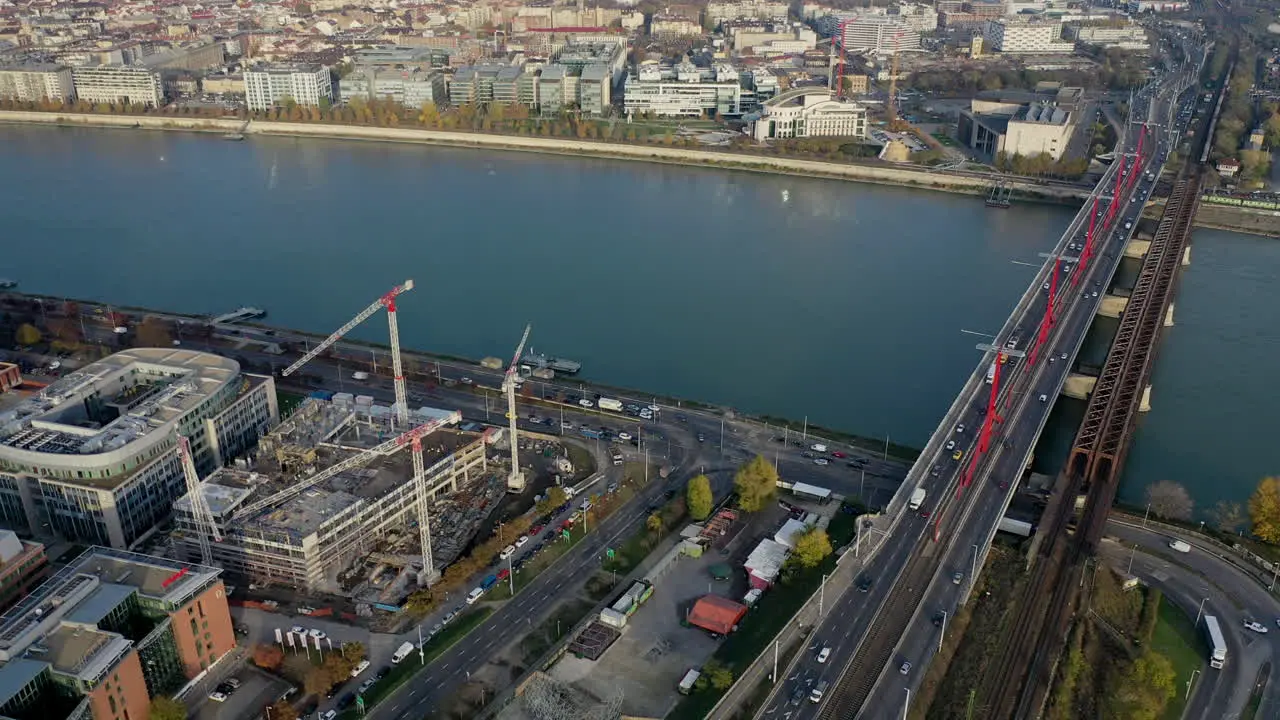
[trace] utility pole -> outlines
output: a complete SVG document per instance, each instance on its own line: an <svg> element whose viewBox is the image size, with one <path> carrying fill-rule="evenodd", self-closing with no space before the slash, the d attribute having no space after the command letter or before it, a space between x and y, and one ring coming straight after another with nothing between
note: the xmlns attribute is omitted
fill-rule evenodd
<svg viewBox="0 0 1280 720"><path fill-rule="evenodd" d="M775 639L773 667L772 680L776 685L778 681L778 670L779 648L779 640Z"/></svg>
<svg viewBox="0 0 1280 720"><path fill-rule="evenodd" d="M944 609L942 612L942 620L941 629L938 642L938 652L940 653L942 649L943 640L945 636L946 625L948 614Z"/></svg>
<svg viewBox="0 0 1280 720"><path fill-rule="evenodd" d="M1144 515L1142 523L1142 526L1145 530L1151 506L1151 503L1148 503L1144 512Z"/></svg>
<svg viewBox="0 0 1280 720"><path fill-rule="evenodd" d="M1128 565L1127 574L1132 576L1132 567L1136 556L1137 544L1135 544L1131 552L1131 557ZM1273 585L1274 583L1274 577L1273 579Z"/></svg>
<svg viewBox="0 0 1280 720"><path fill-rule="evenodd" d="M1199 622L1202 616L1204 605L1208 598L1204 598L1199 605L1196 618L1194 624L1193 622L1193 627L1198 627Z"/></svg>

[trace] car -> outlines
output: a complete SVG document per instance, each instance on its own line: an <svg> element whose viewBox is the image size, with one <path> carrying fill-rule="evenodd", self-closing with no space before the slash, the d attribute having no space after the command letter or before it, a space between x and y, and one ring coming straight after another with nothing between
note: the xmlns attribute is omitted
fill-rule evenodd
<svg viewBox="0 0 1280 720"><path fill-rule="evenodd" d="M935 465L932 469L930 474L934 477L939 476L940 472L940 466Z"/></svg>
<svg viewBox="0 0 1280 720"><path fill-rule="evenodd" d="M816 458L813 460L814 464L821 466L825 466L829 464L828 460L824 458Z"/></svg>
<svg viewBox="0 0 1280 720"><path fill-rule="evenodd" d="M797 706L800 705L807 695L805 687L801 685L797 685L792 691L790 697L790 704Z"/></svg>
<svg viewBox="0 0 1280 720"><path fill-rule="evenodd" d="M845 453L838 451L834 451L831 453L832 457L842 459L846 457Z"/></svg>
<svg viewBox="0 0 1280 720"><path fill-rule="evenodd" d="M451 611L442 618L441 623L442 626L446 626L454 620L456 616L456 612Z"/></svg>
<svg viewBox="0 0 1280 720"><path fill-rule="evenodd" d="M224 702L228 699L228 695L216 690L208 695L209 699L215 702Z"/></svg>
<svg viewBox="0 0 1280 720"><path fill-rule="evenodd" d="M964 578L964 573L960 571L955 571L952 576L952 581L954 585L959 585L963 582Z"/></svg>
<svg viewBox="0 0 1280 720"><path fill-rule="evenodd" d="M460 379L460 382L464 385L472 385L474 381L470 378L465 376Z"/></svg>
<svg viewBox="0 0 1280 720"><path fill-rule="evenodd" d="M516 549L515 545L508 545L500 552L499 557L500 559L505 560L511 557L515 553Z"/></svg>
<svg viewBox="0 0 1280 720"><path fill-rule="evenodd" d="M1097 298L1099 294L1096 290L1092 292L1091 295L1093 298Z"/></svg>
<svg viewBox="0 0 1280 720"><path fill-rule="evenodd" d="M529 531L529 536L535 536L542 532L545 528L545 523L538 523L531 527Z"/></svg>
<svg viewBox="0 0 1280 720"><path fill-rule="evenodd" d="M434 624L429 633L429 637L433 637L439 633L443 628L443 624L438 622L439 623ZM386 670L386 667L379 671L382 672ZM505 570L502 572L506 572Z"/></svg>
<svg viewBox="0 0 1280 720"><path fill-rule="evenodd" d="M946 445L946 450L954 450L956 445L956 440L950 440Z"/></svg>
<svg viewBox="0 0 1280 720"><path fill-rule="evenodd" d="M357 692L362 695L368 692L368 690L378 681L373 678L369 678L362 682L359 687Z"/></svg>
<svg viewBox="0 0 1280 720"><path fill-rule="evenodd" d="M856 582L857 587L859 591L864 593L868 592L872 584L872 578L868 575L865 574L860 576Z"/></svg>
<svg viewBox="0 0 1280 720"><path fill-rule="evenodd" d="M307 631L304 627L295 625L291 627L290 632L297 635L306 635Z"/></svg>
<svg viewBox="0 0 1280 720"><path fill-rule="evenodd" d="M1043 403L1047 402L1047 395L1045 394L1040 394L1039 397L1039 402Z"/></svg>
<svg viewBox="0 0 1280 720"><path fill-rule="evenodd" d="M702 443L703 443L707 440L705 434L701 433L701 432L697 434L697 442Z"/></svg>
<svg viewBox="0 0 1280 720"><path fill-rule="evenodd" d="M1260 634L1266 634L1269 630L1263 625L1255 621L1246 619L1243 624L1245 628Z"/></svg>
<svg viewBox="0 0 1280 720"><path fill-rule="evenodd" d="M945 621L945 613L940 611L934 615L932 619L932 624L936 627L941 627Z"/></svg>
<svg viewBox="0 0 1280 720"><path fill-rule="evenodd" d="M912 665L909 661L903 661L899 669L900 674L906 675L911 671Z"/></svg>
<svg viewBox="0 0 1280 720"><path fill-rule="evenodd" d="M952 455L953 460L961 460L964 454L963 450L956 450Z"/></svg>
<svg viewBox="0 0 1280 720"><path fill-rule="evenodd" d="M594 403L590 399L583 398L578 401L579 406L586 408L590 408L594 407Z"/></svg>
<svg viewBox="0 0 1280 720"><path fill-rule="evenodd" d="M238 678L230 677L223 681L222 685L224 685L232 691L237 690L241 686L241 682Z"/></svg>
<svg viewBox="0 0 1280 720"><path fill-rule="evenodd" d="M570 430L574 429L574 424L569 421L562 421L560 425L562 430Z"/></svg>
<svg viewBox="0 0 1280 720"><path fill-rule="evenodd" d="M353 678L357 677L370 667L371 663L367 660L363 660L350 670L350 676Z"/></svg>
<svg viewBox="0 0 1280 720"><path fill-rule="evenodd" d="M313 638L319 640L323 640L327 637L326 633L318 629L312 628L308 634Z"/></svg>
<svg viewBox="0 0 1280 720"><path fill-rule="evenodd" d="M1047 290L1051 287L1049 282L1045 282L1042 287L1042 289Z"/></svg>
<svg viewBox="0 0 1280 720"><path fill-rule="evenodd" d="M341 696L336 703L337 709L345 709L355 702L355 697L353 693L348 692Z"/></svg>
<svg viewBox="0 0 1280 720"><path fill-rule="evenodd" d="M819 652L817 656L817 662L820 664L824 664L829 657L831 653L831 648L825 645Z"/></svg>
<svg viewBox="0 0 1280 720"><path fill-rule="evenodd" d="M964 424L958 424L955 429L956 434L957 433L962 433L966 430Z"/></svg>
<svg viewBox="0 0 1280 720"><path fill-rule="evenodd" d="M617 434L617 438L621 441L629 441L633 438L630 434L624 431Z"/></svg>
<svg viewBox="0 0 1280 720"><path fill-rule="evenodd" d="M656 413L660 412L661 408L656 404L652 404L642 409L642 413L646 410L652 413Z"/></svg>
<svg viewBox="0 0 1280 720"><path fill-rule="evenodd" d="M334 720L337 716L337 710L331 709L319 716L320 720Z"/></svg>
<svg viewBox="0 0 1280 720"><path fill-rule="evenodd" d="M389 673L390 669L387 665L379 668L375 674L374 679L375 681L379 681L385 678Z"/></svg>
<svg viewBox="0 0 1280 720"><path fill-rule="evenodd" d="M1066 360L1068 356L1069 355L1065 352L1064 352L1060 354L1060 358L1064 360Z"/></svg>
<svg viewBox="0 0 1280 720"><path fill-rule="evenodd" d="M931 518L931 511L926 509L920 512L920 517L926 519Z"/></svg>
<svg viewBox="0 0 1280 720"><path fill-rule="evenodd" d="M517 548L522 547L528 543L530 539L528 535L522 535L515 541L515 545Z"/></svg>

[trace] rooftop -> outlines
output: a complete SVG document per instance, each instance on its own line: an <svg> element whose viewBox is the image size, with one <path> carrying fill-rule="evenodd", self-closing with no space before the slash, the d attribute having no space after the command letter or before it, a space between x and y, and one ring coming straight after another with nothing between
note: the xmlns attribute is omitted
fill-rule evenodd
<svg viewBox="0 0 1280 720"><path fill-rule="evenodd" d="M233 360L209 353L167 348L137 348L120 352L64 376L25 401L0 414L0 453L20 462L39 462L42 454L89 455L113 452L154 432L172 433L177 420L194 409L238 375L240 366Z"/></svg>

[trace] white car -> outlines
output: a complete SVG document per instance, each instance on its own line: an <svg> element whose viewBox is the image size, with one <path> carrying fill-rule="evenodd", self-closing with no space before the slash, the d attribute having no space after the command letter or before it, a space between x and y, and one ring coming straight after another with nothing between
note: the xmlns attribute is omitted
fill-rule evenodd
<svg viewBox="0 0 1280 720"><path fill-rule="evenodd" d="M334 720L337 716L336 710L330 709L320 716L320 720Z"/></svg>
<svg viewBox="0 0 1280 720"><path fill-rule="evenodd" d="M828 460L824 458L816 458L813 460L814 464L821 466L825 466L829 464Z"/></svg>
<svg viewBox="0 0 1280 720"><path fill-rule="evenodd" d="M310 636L318 640L323 640L327 637L326 633L318 629L312 629L308 632Z"/></svg>
<svg viewBox="0 0 1280 720"><path fill-rule="evenodd" d="M621 441L629 441L633 438L629 433L625 432L618 432L618 439Z"/></svg>
<svg viewBox="0 0 1280 720"><path fill-rule="evenodd" d="M817 662L820 664L824 664L829 657L831 653L830 647L823 647L820 651L817 656Z"/></svg>
<svg viewBox="0 0 1280 720"><path fill-rule="evenodd" d="M515 541L515 547L519 548L524 546L529 542L529 538L527 535L523 535Z"/></svg>
<svg viewBox="0 0 1280 720"><path fill-rule="evenodd" d="M298 635L306 635L307 631L304 627L300 626L293 626L290 630L291 633Z"/></svg>
<svg viewBox="0 0 1280 720"><path fill-rule="evenodd" d="M504 560L512 556L516 549L514 545L507 545L500 553L500 558Z"/></svg>
<svg viewBox="0 0 1280 720"><path fill-rule="evenodd" d="M660 407L655 404L651 404L644 409L651 413L656 413L660 412Z"/></svg>
<svg viewBox="0 0 1280 720"><path fill-rule="evenodd" d="M570 430L574 429L574 424L569 421L561 421L561 429L566 430Z"/></svg>
<svg viewBox="0 0 1280 720"><path fill-rule="evenodd" d="M956 441L954 440L950 440L946 445L946 450L950 451L954 449L956 445Z"/></svg>
<svg viewBox="0 0 1280 720"><path fill-rule="evenodd" d="M351 670L350 676L354 679L370 667L370 661L366 660L363 660Z"/></svg>
<svg viewBox="0 0 1280 720"><path fill-rule="evenodd" d="M965 430L965 425L963 424L958 424L955 429L956 434L957 433L963 433Z"/></svg>
<svg viewBox="0 0 1280 720"><path fill-rule="evenodd" d="M1268 633L1268 629L1265 626L1258 622L1250 620L1245 620L1243 624L1245 628L1260 634L1264 634Z"/></svg>
<svg viewBox="0 0 1280 720"><path fill-rule="evenodd" d="M594 403L590 400L585 398L579 399L579 405L585 408L590 408L594 407Z"/></svg>
<svg viewBox="0 0 1280 720"><path fill-rule="evenodd" d="M208 697L212 701L221 703L226 701L228 696L219 691L215 691L210 693Z"/></svg>

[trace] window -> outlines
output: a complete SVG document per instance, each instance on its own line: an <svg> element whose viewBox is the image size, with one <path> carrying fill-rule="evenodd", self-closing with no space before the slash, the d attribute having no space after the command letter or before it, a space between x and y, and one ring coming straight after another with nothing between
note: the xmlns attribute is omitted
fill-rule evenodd
<svg viewBox="0 0 1280 720"><path fill-rule="evenodd" d="M111 695L108 695L109 706L112 713L113 714L117 713L117 705L115 697Z"/></svg>

